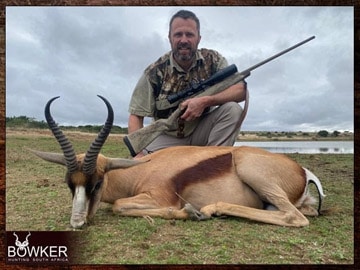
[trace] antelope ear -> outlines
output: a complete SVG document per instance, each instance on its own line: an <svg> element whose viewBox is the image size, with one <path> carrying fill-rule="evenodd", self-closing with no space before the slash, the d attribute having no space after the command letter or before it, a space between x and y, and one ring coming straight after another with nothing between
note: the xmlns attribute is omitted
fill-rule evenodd
<svg viewBox="0 0 360 270"><path fill-rule="evenodd" d="M49 152L35 151L37 150L27 149L39 157L45 160L46 161L50 162L55 163L66 166L66 160L63 154Z"/></svg>
<svg viewBox="0 0 360 270"><path fill-rule="evenodd" d="M149 160L136 160L117 158L108 158L107 161L106 171L114 170L115 169L126 168L142 164L148 161Z"/></svg>

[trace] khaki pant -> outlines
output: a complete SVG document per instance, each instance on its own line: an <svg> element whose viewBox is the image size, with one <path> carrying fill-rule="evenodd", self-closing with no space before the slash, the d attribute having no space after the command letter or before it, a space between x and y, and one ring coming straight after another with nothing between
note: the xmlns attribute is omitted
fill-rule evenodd
<svg viewBox="0 0 360 270"><path fill-rule="evenodd" d="M241 124L241 115L243 110L239 104L235 102L229 102L218 107L202 117L203 118L192 134L190 136L182 138L175 137L164 134L156 138L151 144L146 147L145 154L148 152L153 152L165 148L173 146L189 145L196 146L231 146L234 144L239 132Z"/></svg>

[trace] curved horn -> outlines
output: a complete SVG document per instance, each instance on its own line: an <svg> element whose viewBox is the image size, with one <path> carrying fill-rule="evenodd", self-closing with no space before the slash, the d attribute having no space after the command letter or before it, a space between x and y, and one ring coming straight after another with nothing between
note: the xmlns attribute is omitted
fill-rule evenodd
<svg viewBox="0 0 360 270"><path fill-rule="evenodd" d="M83 171L86 174L90 174L94 173L96 169L96 165L97 157L111 130L113 124L114 116L113 110L111 104L103 97L99 95L97 96L102 99L105 103L107 107L108 113L107 119L103 127L99 133L98 136L92 144L86 153L84 160Z"/></svg>
<svg viewBox="0 0 360 270"><path fill-rule="evenodd" d="M28 234L26 237L26 242L28 242L28 239L31 234L29 231Z"/></svg>
<svg viewBox="0 0 360 270"><path fill-rule="evenodd" d="M16 241L18 241L18 237L16 233L14 231L13 234L16 238Z"/></svg>
<svg viewBox="0 0 360 270"><path fill-rule="evenodd" d="M63 151L66 162L66 165L70 173L74 173L77 169L77 161L76 157L75 152L70 142L65 136L60 129L53 119L50 112L50 106L53 101L58 98L59 98L59 96L53 98L48 101L45 107L45 117L49 127L53 134L56 138L61 147L62 151Z"/></svg>

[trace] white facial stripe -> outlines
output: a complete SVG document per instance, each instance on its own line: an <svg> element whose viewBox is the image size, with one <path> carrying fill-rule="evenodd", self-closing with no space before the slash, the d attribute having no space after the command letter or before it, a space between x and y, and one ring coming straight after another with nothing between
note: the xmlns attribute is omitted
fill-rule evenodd
<svg viewBox="0 0 360 270"><path fill-rule="evenodd" d="M70 222L73 227L78 228L76 227L81 227L86 221L87 214L89 203L89 201L86 196L85 187L80 185L76 186L73 200L73 204L71 220Z"/></svg>

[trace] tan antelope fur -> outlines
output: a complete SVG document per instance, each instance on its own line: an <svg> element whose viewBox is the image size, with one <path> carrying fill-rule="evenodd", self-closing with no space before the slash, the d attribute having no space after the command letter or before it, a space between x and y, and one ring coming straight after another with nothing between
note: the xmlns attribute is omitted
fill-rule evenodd
<svg viewBox="0 0 360 270"><path fill-rule="evenodd" d="M167 219L188 219L203 220L214 216L225 215L246 218L251 220L283 226L292 226L299 227L308 225L310 221L303 215L318 216L320 208L316 210L311 206L316 201L308 192L309 183L314 182L319 192L320 202L325 195L320 182L315 175L284 155L271 153L261 149L252 147L219 147L215 146L203 147L187 146L173 147L158 151L139 160L134 160L104 157L99 152L109 133L113 122L113 113L110 103L104 98L100 96L108 107L108 118L101 132L85 154L76 155L71 145L52 119L49 108L54 98L49 101L45 109L46 120L63 150L63 154L32 151L37 155L47 161L67 166L66 181L73 194L73 205L70 223L75 228L83 226L96 212L100 202L113 204L113 211L122 216L143 217L141 216L159 217Z"/></svg>

